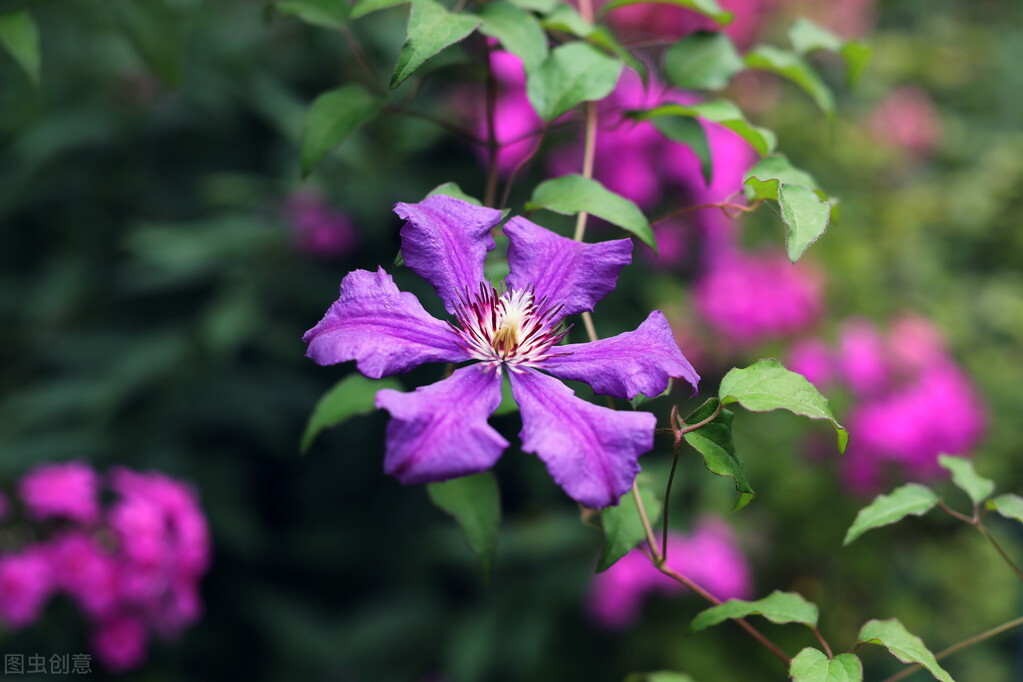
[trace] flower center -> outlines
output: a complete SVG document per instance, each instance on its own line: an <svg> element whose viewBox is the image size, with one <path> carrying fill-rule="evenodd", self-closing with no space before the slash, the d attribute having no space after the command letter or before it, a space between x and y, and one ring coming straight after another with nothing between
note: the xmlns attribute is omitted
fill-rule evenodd
<svg viewBox="0 0 1023 682"><path fill-rule="evenodd" d="M468 290L454 313L459 326L451 325L462 341L462 347L472 357L489 363L506 365L515 372L519 365L533 366L555 355L550 350L566 336L568 329L554 321L563 306L552 306L545 297L537 300L530 289L511 290L500 293L487 283L481 283L478 292L469 296Z"/></svg>

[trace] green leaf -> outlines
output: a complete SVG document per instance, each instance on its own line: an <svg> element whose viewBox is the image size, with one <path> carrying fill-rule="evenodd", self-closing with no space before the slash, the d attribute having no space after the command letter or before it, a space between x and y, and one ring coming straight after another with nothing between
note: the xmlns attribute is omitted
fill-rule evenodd
<svg viewBox="0 0 1023 682"><path fill-rule="evenodd" d="M375 117L383 107L383 99L371 94L360 85L350 84L321 94L311 105L306 118L301 150L301 169L303 177L307 176L324 157L337 147L355 131Z"/></svg>
<svg viewBox="0 0 1023 682"><path fill-rule="evenodd" d="M631 406L635 409L651 401L661 397L669 395L671 393L673 386L673 379L669 378L668 384L663 392L656 396L649 397L641 393L639 393L629 401Z"/></svg>
<svg viewBox="0 0 1023 682"><path fill-rule="evenodd" d="M618 505L607 507L600 511L601 524L604 531L605 541L597 566L597 572L602 572L606 570L639 544L646 539L645 532L632 492L626 492L620 499ZM651 524L655 524L661 511L661 503L650 487L645 484L645 480L641 478L638 483L641 498Z"/></svg>
<svg viewBox="0 0 1023 682"><path fill-rule="evenodd" d="M346 26L351 7L346 0L279 0L275 4L276 10L282 14L295 16L307 23L327 28L341 28Z"/></svg>
<svg viewBox="0 0 1023 682"><path fill-rule="evenodd" d="M437 483L431 483L426 486L432 503L453 517L460 527L472 551L478 556L484 583L488 582L495 555L501 514L497 481L490 471Z"/></svg>
<svg viewBox="0 0 1023 682"><path fill-rule="evenodd" d="M752 69L768 71L790 80L809 94L830 119L834 117L835 107L834 96L810 65L805 62L798 54L772 46L762 45L755 48L745 56L745 65Z"/></svg>
<svg viewBox="0 0 1023 682"><path fill-rule="evenodd" d="M731 434L732 412L728 410L722 410L718 417L712 422L694 431L684 434L685 441L702 455L707 469L717 475L735 478L735 488L739 495L733 509L738 511L748 504L756 494L746 478L740 462L736 456ZM684 420L688 424L695 424L707 419L717 409L718 401L712 398L702 405Z"/></svg>
<svg viewBox="0 0 1023 682"><path fill-rule="evenodd" d="M845 537L842 545L848 545L868 530L897 522L909 515L922 516L939 502L938 496L928 487L914 483L908 483L898 488L888 495L880 495L866 507L861 509Z"/></svg>
<svg viewBox="0 0 1023 682"><path fill-rule="evenodd" d="M353 374L343 379L320 398L311 415L301 439L300 449L302 453L307 452L315 438L323 429L339 425L353 416L369 413L375 409L375 397L378 390L385 388L400 390L401 386L394 378L386 378L378 380L371 380L359 374Z"/></svg>
<svg viewBox="0 0 1023 682"><path fill-rule="evenodd" d="M461 41L474 31L482 20L475 15L450 13L445 7L434 0L411 0L411 9L407 26L407 37L401 49L389 86L394 90L429 59L447 47Z"/></svg>
<svg viewBox="0 0 1023 682"><path fill-rule="evenodd" d="M819 614L817 606L796 593L774 591L771 595L756 601L732 599L703 611L696 616L690 626L690 632L696 632L730 619L743 618L750 615L760 615L775 623L800 623L812 627L816 626Z"/></svg>
<svg viewBox="0 0 1023 682"><path fill-rule="evenodd" d="M38 85L40 80L41 62L38 28L31 14L26 10L0 15L0 42L3 46L19 64L34 85Z"/></svg>
<svg viewBox="0 0 1023 682"><path fill-rule="evenodd" d="M712 180L712 160L710 146L703 126L694 118L672 116L655 118L654 124L658 131L667 138L686 145L692 150L700 161L702 176L709 187Z"/></svg>
<svg viewBox="0 0 1023 682"><path fill-rule="evenodd" d="M181 66L186 42L180 24L181 12L175 8L168 7L162 0L113 0L111 4L130 42L137 53L156 73L165 83L173 87L180 87L182 80Z"/></svg>
<svg viewBox="0 0 1023 682"><path fill-rule="evenodd" d="M928 670L935 678L944 682L954 682L953 678L939 665L933 654L929 651L920 638L909 633L897 619L867 621L861 629L858 638L858 644L878 644L888 649L896 658L905 663L918 663Z"/></svg>
<svg viewBox="0 0 1023 682"><path fill-rule="evenodd" d="M793 682L862 682L863 677L862 664L856 656L851 654L840 654L829 660L823 652L811 647L807 647L800 652L791 660L789 672Z"/></svg>
<svg viewBox="0 0 1023 682"><path fill-rule="evenodd" d="M618 57L630 68L638 74L645 86L648 81L648 69L646 64L621 44L608 27L602 25L594 27L590 34L586 37L589 42L602 48Z"/></svg>
<svg viewBox="0 0 1023 682"><path fill-rule="evenodd" d="M847 66L846 71L846 76L849 86L856 85L870 60L872 53L871 47L859 41L850 41L845 44L840 52L840 56L845 60Z"/></svg>
<svg viewBox="0 0 1023 682"><path fill-rule="evenodd" d="M559 3L554 10L545 16L541 21L542 27L549 31L558 31L582 38L588 38L595 29L594 25L583 18L575 8L567 4Z"/></svg>
<svg viewBox="0 0 1023 682"><path fill-rule="evenodd" d="M994 498L987 502L987 507L996 511L1004 517L1018 521L1023 523L1023 498L1013 493L1005 493Z"/></svg>
<svg viewBox="0 0 1023 682"><path fill-rule="evenodd" d="M939 465L951 472L953 483L967 494L975 505L980 505L994 492L995 484L992 480L979 476L976 472L971 461L963 457L944 455L939 455Z"/></svg>
<svg viewBox="0 0 1023 682"><path fill-rule="evenodd" d="M583 42L572 42L554 49L543 64L527 78L527 95L537 114L545 121L553 121L582 102L601 100L613 91L622 68L622 61L603 54L595 48Z"/></svg>
<svg viewBox="0 0 1023 682"><path fill-rule="evenodd" d="M623 682L695 682L694 678L684 673L671 671L653 671L655 672L637 673L631 673L625 678Z"/></svg>
<svg viewBox="0 0 1023 682"><path fill-rule="evenodd" d="M492 2L485 4L481 13L482 21L479 32L498 40L505 49L521 59L527 72L533 72L547 57L549 52L548 48L547 37L538 20L529 12L506 2Z"/></svg>
<svg viewBox="0 0 1023 682"><path fill-rule="evenodd" d="M836 429L839 451L844 453L848 440L848 432L834 418L827 399L822 396L814 386L801 375L786 369L776 359L762 359L749 367L742 369L734 368L728 372L722 380L719 389L719 396L723 405L737 402L749 411L760 412L782 409L813 419L828 419Z"/></svg>
<svg viewBox="0 0 1023 682"><path fill-rule="evenodd" d="M776 136L768 129L751 125L736 105L726 99L688 106L677 104L665 104L649 110L632 112L629 115L639 120L657 119L663 117L696 117L719 124L736 133L753 146L760 155L770 154L776 144Z"/></svg>
<svg viewBox="0 0 1023 682"><path fill-rule="evenodd" d="M437 194L456 198L478 206L482 206L482 202L478 199L464 192L457 183L451 182L446 182L436 187L427 194L427 196L432 196Z"/></svg>
<svg viewBox="0 0 1023 682"><path fill-rule="evenodd" d="M725 87L735 74L743 68L743 61L730 39L723 33L698 31L681 40L668 49L664 56L663 64L666 76L671 84L682 89L699 89L718 90Z"/></svg>
<svg viewBox="0 0 1023 682"><path fill-rule="evenodd" d="M545 181L535 188L531 200L526 205L527 211L533 211L541 208L566 215L571 215L584 211L616 225L637 236L645 243L656 250L656 243L649 223L635 203L607 189L599 181L574 174Z"/></svg>
<svg viewBox="0 0 1023 682"><path fill-rule="evenodd" d="M783 220L788 228L786 239L786 249L789 259L794 263L805 253L809 246L823 235L829 224L832 206L827 200L823 199L810 189L800 185L780 184L778 192L778 200Z"/></svg>
<svg viewBox="0 0 1023 682"><path fill-rule="evenodd" d="M522 9L544 15L548 15L557 10L558 7L561 6L560 0L508 0L514 5Z"/></svg>
<svg viewBox="0 0 1023 682"><path fill-rule="evenodd" d="M784 155L777 154L763 158L752 168L748 171L744 180L746 198L751 201L759 199L777 201L779 197L779 189L782 184L797 185L803 186L813 190L819 190L817 182L810 174L793 166Z"/></svg>
<svg viewBox="0 0 1023 682"><path fill-rule="evenodd" d="M716 0L613 0L601 7L600 16L604 16L611 11L618 8L636 4L647 3L666 4L678 6L689 9L712 19L720 26L727 26L733 19L733 14L722 9Z"/></svg>
<svg viewBox="0 0 1023 682"><path fill-rule="evenodd" d="M788 32L789 38L796 52L801 55L805 55L817 50L824 50L840 56L846 63L846 76L850 85L856 83L858 79L870 58L871 50L866 44L858 41L845 41L830 31L805 18L799 18L793 23Z"/></svg>
<svg viewBox="0 0 1023 682"><path fill-rule="evenodd" d="M353 20L360 18L374 12L406 4L411 0L358 0L351 10L350 17Z"/></svg>

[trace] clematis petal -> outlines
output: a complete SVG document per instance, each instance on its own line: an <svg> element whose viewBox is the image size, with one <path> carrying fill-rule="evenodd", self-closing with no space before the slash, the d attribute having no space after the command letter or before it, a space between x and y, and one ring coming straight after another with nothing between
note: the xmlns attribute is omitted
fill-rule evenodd
<svg viewBox="0 0 1023 682"><path fill-rule="evenodd" d="M576 397L570 389L558 380L530 369L520 373L509 372L513 394L520 408L523 424L521 434L523 451L537 454L545 463L555 481L571 497L590 508L601 508L618 503L620 496L629 490L639 470L638 457L652 448L656 417L647 412L622 412L594 405Z"/></svg>
<svg viewBox="0 0 1023 682"><path fill-rule="evenodd" d="M394 475L404 484L414 484L444 480L486 470L494 464L509 443L487 423L487 419L497 408L501 401L501 376L495 368L477 364L458 369L448 378L408 393L385 389L377 392L376 405L390 412L393 417L387 428L387 442L384 468L386 473Z"/></svg>
<svg viewBox="0 0 1023 682"><path fill-rule="evenodd" d="M533 286L536 298L545 296L553 303L563 305L562 315L567 315L590 310L615 287L619 270L631 262L632 244L629 239L616 240L587 244L562 237L523 218L515 217L505 225L504 230L509 239L509 256L510 273L505 281L510 289L521 289Z"/></svg>
<svg viewBox="0 0 1023 682"><path fill-rule="evenodd" d="M432 284L443 301L448 312L452 312L466 291L475 292L484 280L484 262L486 253L494 248L495 242L489 231L501 220L501 212L442 195L432 195L417 204L397 203L394 210L401 217L408 221L401 231L402 252L406 265L416 273Z"/></svg>
<svg viewBox="0 0 1023 682"><path fill-rule="evenodd" d="M661 311L653 311L636 330L593 342L554 347L554 357L544 361L542 368L560 378L587 382L599 394L630 399L641 393L649 397L656 397L666 389L670 378L683 378L696 389L699 379L698 375L679 349L670 326Z"/></svg>
<svg viewBox="0 0 1023 682"><path fill-rule="evenodd" d="M375 272L355 269L342 280L339 297L318 324L304 334L303 339L308 345L307 356L319 364L326 365L355 360L359 371L372 378L408 371L426 362L459 362L468 358L458 344L458 338L450 326L428 314L413 294L399 291L390 275L380 268Z"/></svg>

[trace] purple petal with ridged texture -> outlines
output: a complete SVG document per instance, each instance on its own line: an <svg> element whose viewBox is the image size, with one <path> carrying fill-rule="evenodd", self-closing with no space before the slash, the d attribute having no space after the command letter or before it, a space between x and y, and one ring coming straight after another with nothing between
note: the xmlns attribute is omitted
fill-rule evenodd
<svg viewBox="0 0 1023 682"><path fill-rule="evenodd" d="M587 382L596 393L631 400L641 393L650 398L660 395L667 387L669 378L681 378L691 384L695 391L700 377L679 349L670 326L661 311L653 311L636 330L593 342L560 346L553 349L554 357L544 361L541 368L560 378Z"/></svg>
<svg viewBox="0 0 1023 682"><path fill-rule="evenodd" d="M523 218L517 217L508 221L503 229L509 240L509 258L510 272L506 280L509 289L521 289L533 286L536 298L546 296L553 303L563 305L562 316L590 310L615 287L619 270L631 262L632 243L629 239L615 240L589 244L562 237Z"/></svg>
<svg viewBox="0 0 1023 682"><path fill-rule="evenodd" d="M384 468L386 473L395 475L404 485L440 481L486 470L494 464L509 443L488 424L487 420L501 402L501 377L495 368L480 363L457 369L449 378L407 393L384 388L377 393L376 406L391 412L392 419L387 428L387 442Z"/></svg>
<svg viewBox="0 0 1023 682"><path fill-rule="evenodd" d="M399 290L391 277L380 267L377 272L354 270L342 280L339 297L318 324L304 334L303 339L308 345L307 356L319 364L326 365L355 360L359 371L368 377L375 378L410 370L426 362L460 362L468 358L458 344L458 337L450 326L427 313L414 295Z"/></svg>
<svg viewBox="0 0 1023 682"><path fill-rule="evenodd" d="M461 296L467 292L475 292L484 280L484 262L487 252L494 248L495 242L489 231L501 220L501 212L442 195L432 195L417 204L398 203L393 210L408 223L401 229L402 253L406 266L432 284L443 301L448 312L453 312Z"/></svg>
<svg viewBox="0 0 1023 682"><path fill-rule="evenodd" d="M520 409L523 425L521 433L523 451L537 454L545 463L554 480L569 496L588 507L601 508L617 503L621 495L629 490L639 470L638 457L652 448L656 419L648 412L624 412L594 405L576 397L572 391L558 380L528 368L523 373L509 372L513 393Z"/></svg>

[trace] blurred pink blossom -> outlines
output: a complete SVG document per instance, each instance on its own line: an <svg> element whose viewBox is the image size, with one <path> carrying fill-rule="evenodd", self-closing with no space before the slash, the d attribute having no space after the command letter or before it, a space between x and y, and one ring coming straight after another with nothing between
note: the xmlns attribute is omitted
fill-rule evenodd
<svg viewBox="0 0 1023 682"><path fill-rule="evenodd" d="M689 578L722 600L749 597L752 592L750 569L729 526L722 520L708 517L700 520L691 536L671 532L668 543L667 565L679 573ZM590 613L596 622L608 628L622 628L631 625L638 618L644 599L651 593L675 595L687 591L684 587L656 569L638 548L633 550L606 571L595 576L591 585L588 604Z"/></svg>
<svg viewBox="0 0 1023 682"><path fill-rule="evenodd" d="M331 208L318 193L304 190L293 193L286 202L285 211L287 221L290 226L293 240L297 249L304 254L318 257L333 258L344 256L354 250L357 242L356 233L348 217L344 214Z"/></svg>
<svg viewBox="0 0 1023 682"><path fill-rule="evenodd" d="M733 21L723 29L710 19L694 11L667 4L645 3L630 5L613 10L608 16L608 21L616 30L623 40L630 42L657 39L675 41L697 31L722 31L741 47L749 47L755 40L769 2L765 0L719 0L719 6L735 15Z"/></svg>
<svg viewBox="0 0 1023 682"><path fill-rule="evenodd" d="M845 382L856 395L868 395L883 390L889 379L889 367L885 342L875 326L867 320L860 318L852 318L843 324L838 353L838 369Z"/></svg>
<svg viewBox="0 0 1023 682"><path fill-rule="evenodd" d="M99 480L94 470L86 464L75 461L65 463L41 465L32 470L22 478L19 487L19 494L30 517L39 520L51 518L64 518L83 523L93 523L98 519L99 513L98 495Z"/></svg>
<svg viewBox="0 0 1023 682"><path fill-rule="evenodd" d="M923 157L930 156L936 149L941 139L941 124L933 103L929 95L921 89L907 86L894 90L879 104L869 119L868 124L870 129L876 137L885 143L913 155Z"/></svg>
<svg viewBox="0 0 1023 682"><path fill-rule="evenodd" d="M824 341L817 339L805 339L796 343L791 347L787 364L788 369L803 375L818 388L823 390L831 383L835 376L835 361L832 351Z"/></svg>
<svg viewBox="0 0 1023 682"><path fill-rule="evenodd" d="M38 618L43 606L53 592L53 584L51 566L47 556L38 547L30 547L17 554L0 555L0 621L12 628L19 628L29 624Z"/></svg>
<svg viewBox="0 0 1023 682"><path fill-rule="evenodd" d="M732 342L742 346L753 345L767 339L787 336L806 329L816 321L822 311L822 281L819 273L805 261L793 265L781 251L769 250L750 254L738 252L718 259L696 283L694 293L697 309L711 327Z"/></svg>
<svg viewBox="0 0 1023 682"><path fill-rule="evenodd" d="M143 663L147 655L148 639L145 625L141 618L133 614L120 613L100 622L93 634L92 646L98 658L111 672L122 673L137 667Z"/></svg>

